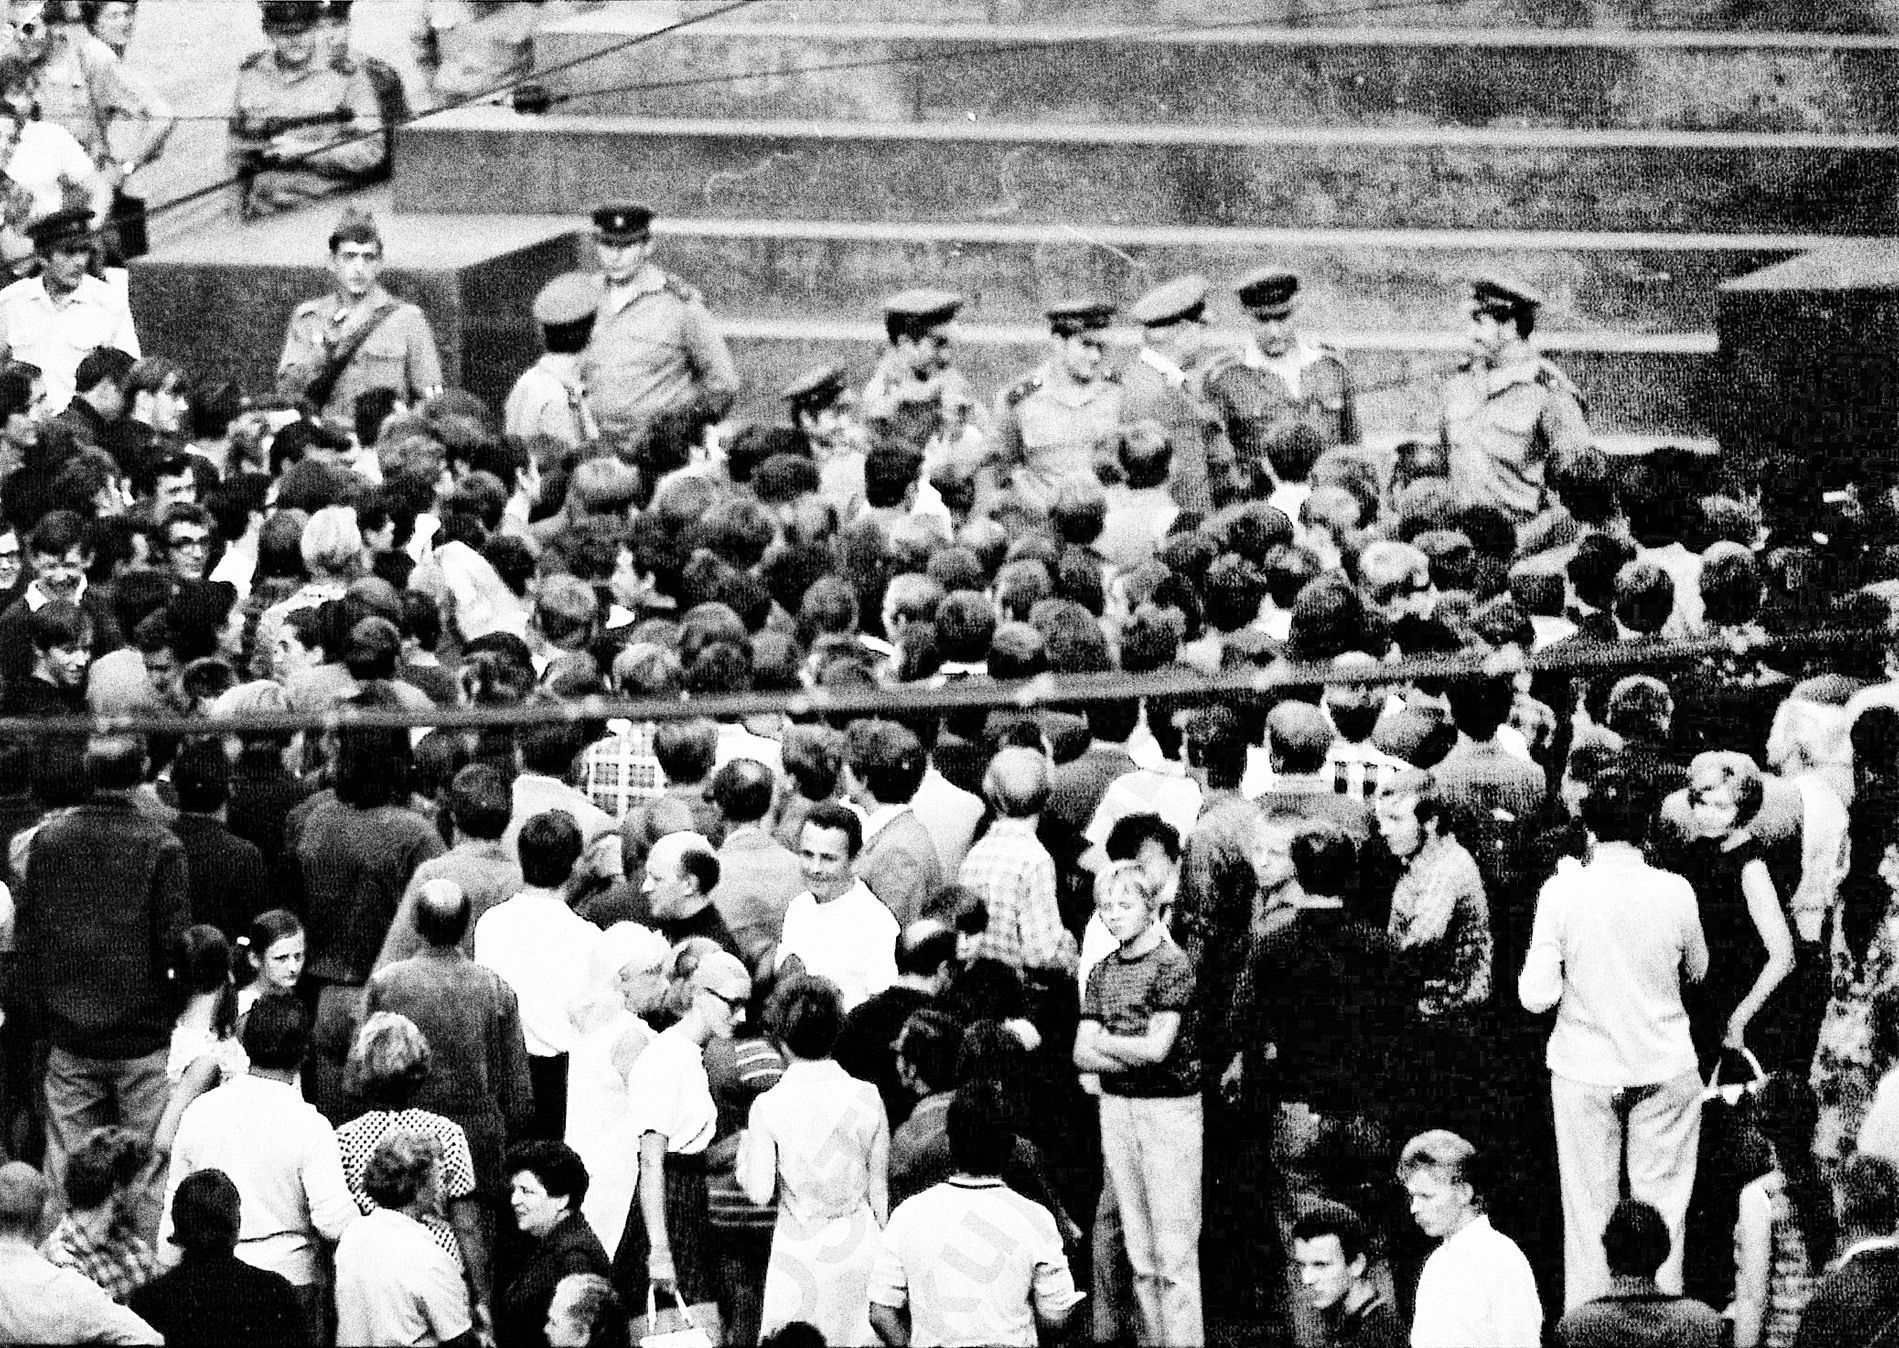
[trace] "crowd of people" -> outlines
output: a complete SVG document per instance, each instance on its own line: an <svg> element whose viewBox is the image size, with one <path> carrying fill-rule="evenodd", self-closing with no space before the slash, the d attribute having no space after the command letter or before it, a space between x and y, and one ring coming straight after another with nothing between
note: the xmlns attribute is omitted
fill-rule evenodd
<svg viewBox="0 0 1899 1348"><path fill-rule="evenodd" d="M0 1341L623 1345L674 1321L724 1344L1101 1343L1862 1345L1899 1313L1899 474L1882 463L1775 465L1667 448L1623 458L1595 448L1583 396L1533 345L1539 297L1504 277L1472 282L1467 356L1395 449L1366 426L1351 363L1300 331L1299 277L1268 265L1231 283L1247 327L1217 327L1207 278L1052 306L1046 361L1000 390L980 390L956 366L957 294L917 288L884 302L887 347L867 376L816 367L783 391L781 419L736 418L744 376L690 282L662 270L646 206L609 202L591 216L599 270L556 277L533 304L546 350L498 407L446 383L427 312L385 288L376 221L351 209L329 238L333 289L296 310L273 389L236 390L140 348L91 205L52 204L23 223L37 262L0 307L0 1231ZM265 5L274 31L309 43L320 6Z"/></svg>

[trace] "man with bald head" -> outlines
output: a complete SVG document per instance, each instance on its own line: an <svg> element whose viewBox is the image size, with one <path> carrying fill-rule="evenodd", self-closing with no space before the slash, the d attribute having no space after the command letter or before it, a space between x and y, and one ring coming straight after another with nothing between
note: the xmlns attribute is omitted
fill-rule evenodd
<svg viewBox="0 0 1899 1348"><path fill-rule="evenodd" d="M473 960L466 944L473 911L467 895L453 879L437 878L422 884L407 909L417 944L412 954L379 968L365 988L365 1017L378 1011L396 1012L417 1024L429 1046L432 1065L414 1106L443 1115L464 1128L476 1164L478 1197L490 1204L500 1190L504 1140L528 1125L532 1102L529 1065L516 992L501 975Z"/></svg>
<svg viewBox="0 0 1899 1348"><path fill-rule="evenodd" d="M18 1161L0 1167L0 1342L11 1344L162 1344L162 1336L135 1313L113 1301L101 1287L74 1269L56 1266L40 1254L37 1247L50 1190L47 1180L34 1168Z"/></svg>
<svg viewBox="0 0 1899 1348"><path fill-rule="evenodd" d="M992 760L983 778L983 795L997 815L987 834L970 849L957 878L986 902L989 926L979 939L974 957L998 960L1031 976L1073 977L1078 954L1075 938L1061 924L1054 860L1038 836L1040 817L1052 791L1048 757L1028 748L1012 747L1001 750Z"/></svg>
<svg viewBox="0 0 1899 1348"><path fill-rule="evenodd" d="M710 897L738 946L740 955L755 972L767 968L782 930L787 903L804 885L798 857L769 833L765 822L773 804L776 782L772 770L763 762L743 757L732 760L716 771L708 794L721 819L725 833L718 852L719 880Z"/></svg>

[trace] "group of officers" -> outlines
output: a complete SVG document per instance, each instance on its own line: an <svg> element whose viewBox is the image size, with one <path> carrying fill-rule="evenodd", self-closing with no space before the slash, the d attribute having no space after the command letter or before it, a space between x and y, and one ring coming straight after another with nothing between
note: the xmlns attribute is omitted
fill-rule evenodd
<svg viewBox="0 0 1899 1348"><path fill-rule="evenodd" d="M1298 327L1300 278L1282 269L1262 267L1233 286L1249 322L1243 330L1223 330L1208 319L1213 285L1199 275L1173 278L1121 310L1092 297L1049 308L1050 351L1041 364L990 400L980 397L954 362L955 323L964 300L943 289L912 289L889 297L882 306L887 346L861 388L836 367L813 369L782 392L791 417L819 454L892 443L919 452L927 467L952 461L1045 508L1068 482L1096 480L1096 464L1117 428L1148 419L1164 428L1174 451L1168 487L1181 511L1201 513L1272 490L1276 465L1309 464L1328 448L1361 443L1360 391L1345 359ZM591 213L597 271L565 273L542 288L533 305L546 354L518 380L504 412L506 434L581 448L601 443L634 462L649 439L662 433L695 442L733 409L741 384L735 363L699 292L656 262L650 207L614 202ZM1541 298L1519 284L1488 277L1472 283L1467 350L1431 402L1433 424L1416 432L1442 449L1458 504L1493 505L1524 526L1549 507L1549 469L1592 440L1579 393L1531 343ZM350 215L330 241L335 291L297 309L283 359L285 391L295 392L332 361L320 409L347 424L357 394L385 385L409 401L439 390L442 372L424 316L380 286L381 245L371 221Z"/></svg>

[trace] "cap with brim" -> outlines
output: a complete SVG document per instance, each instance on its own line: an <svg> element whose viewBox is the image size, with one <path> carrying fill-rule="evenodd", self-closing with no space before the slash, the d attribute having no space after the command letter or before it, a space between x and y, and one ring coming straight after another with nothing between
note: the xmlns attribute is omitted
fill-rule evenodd
<svg viewBox="0 0 1899 1348"><path fill-rule="evenodd" d="M826 408L836 402L843 393L847 383L845 373L837 366L823 366L806 371L782 390L781 397L795 410L801 411Z"/></svg>
<svg viewBox="0 0 1899 1348"><path fill-rule="evenodd" d="M925 329L945 323L954 318L963 304L962 297L952 292L930 288L915 288L894 294L886 299L883 306L885 314L890 318L901 320L913 327Z"/></svg>
<svg viewBox="0 0 1899 1348"><path fill-rule="evenodd" d="M1046 312L1053 333L1058 337L1067 338L1088 332L1104 330L1109 326L1116 311L1114 305L1098 298L1081 298L1049 306Z"/></svg>
<svg viewBox="0 0 1899 1348"><path fill-rule="evenodd" d="M557 276L542 287L533 301L532 312L535 321L543 328L568 328L592 321L600 300L600 293L593 279L587 273L569 272Z"/></svg>
<svg viewBox="0 0 1899 1348"><path fill-rule="evenodd" d="M261 6L261 23L265 32L278 31L292 32L312 30L319 24L323 8L319 0L266 0Z"/></svg>
<svg viewBox="0 0 1899 1348"><path fill-rule="evenodd" d="M1524 311L1534 312L1544 304L1543 296L1529 287L1507 279L1494 276L1476 278L1472 283L1472 303L1477 311L1503 317L1510 317Z"/></svg>
<svg viewBox="0 0 1899 1348"><path fill-rule="evenodd" d="M1159 327L1200 318L1204 312L1210 287L1206 279L1196 274L1170 280L1144 295L1128 308L1129 317L1145 327Z"/></svg>
<svg viewBox="0 0 1899 1348"><path fill-rule="evenodd" d="M1293 273L1277 268L1262 268L1248 274L1235 285L1235 292L1242 305L1258 318L1284 318L1291 314L1299 288L1299 278Z"/></svg>
<svg viewBox="0 0 1899 1348"><path fill-rule="evenodd" d="M621 244L640 242L650 238L654 211L645 205L636 203L606 203L595 208L591 213L595 237L602 242Z"/></svg>
<svg viewBox="0 0 1899 1348"><path fill-rule="evenodd" d="M90 245L94 240L91 214L84 209L70 208L56 211L30 224L25 231L38 251L47 252L56 247L71 245Z"/></svg>

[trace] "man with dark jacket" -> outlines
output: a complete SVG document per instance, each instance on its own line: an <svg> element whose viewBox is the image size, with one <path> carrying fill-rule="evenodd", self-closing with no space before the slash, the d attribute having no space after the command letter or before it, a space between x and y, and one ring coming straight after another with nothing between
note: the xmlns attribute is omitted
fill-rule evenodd
<svg viewBox="0 0 1899 1348"><path fill-rule="evenodd" d="M193 922L215 925L232 941L243 935L258 914L270 906L266 869L258 846L234 835L223 820L230 793L231 761L220 737L204 737L185 744L172 768L172 780L180 813L170 824L186 852L190 914Z"/></svg>
<svg viewBox="0 0 1899 1348"><path fill-rule="evenodd" d="M237 1187L222 1170L203 1169L182 1179L172 1202L173 1242L185 1252L178 1266L133 1294L127 1305L173 1344L242 1344L265 1348L301 1348L308 1340L293 1308L292 1287L281 1275L258 1268L237 1258L234 1252L240 1230L241 1202Z"/></svg>
<svg viewBox="0 0 1899 1348"><path fill-rule="evenodd" d="M1818 1284L1803 1314L1794 1342L1795 1348L1881 1348L1899 1340L1899 1243L1894 1239L1899 1223L1899 1170L1883 1158L1861 1153L1848 1160L1839 1179L1842 1254Z"/></svg>
<svg viewBox="0 0 1899 1348"><path fill-rule="evenodd" d="M168 1099L166 1067L171 1027L164 975L170 945L190 922L185 848L168 829L142 812L134 798L147 766L145 744L135 736L97 737L87 751L94 796L84 805L46 823L35 837L18 894L16 941L22 962L24 1000L51 1045L45 1078L47 1170L56 1187L63 1184L66 1158L93 1129L114 1123L150 1137Z"/></svg>

